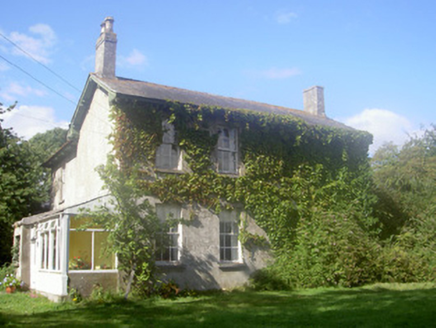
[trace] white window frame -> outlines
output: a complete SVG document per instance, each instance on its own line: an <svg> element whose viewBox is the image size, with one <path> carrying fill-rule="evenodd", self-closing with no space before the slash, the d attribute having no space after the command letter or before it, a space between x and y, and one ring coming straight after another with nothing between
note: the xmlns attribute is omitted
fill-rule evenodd
<svg viewBox="0 0 436 328"><path fill-rule="evenodd" d="M108 232L107 230L99 228L91 228L83 229L71 228L70 227L69 232L73 231L78 232L91 232L91 268L89 269L79 270L75 270L69 269L69 271L78 272L92 272L99 271L106 272L115 271L117 270L118 262L117 256L115 256L114 264L114 268L108 269L94 269L95 265L95 233L98 232ZM69 262L69 253L68 255L68 264Z"/></svg>
<svg viewBox="0 0 436 328"><path fill-rule="evenodd" d="M218 138L216 154L217 158L217 169L218 173L229 174L238 174L238 132L236 128L231 128L220 126L218 126Z"/></svg>
<svg viewBox="0 0 436 328"><path fill-rule="evenodd" d="M165 246L163 247L156 247L156 264L177 263L180 261L182 245L182 224L176 222L175 225L170 225L168 230L163 230L157 233L156 240L161 240L155 243ZM181 207L177 205L163 204L156 204L156 212L162 224L163 223L168 220L180 220L182 217L182 211ZM168 239L168 248L164 243L164 239ZM171 242L174 240L174 236L176 236L176 242ZM168 257L167 259L165 255L167 249ZM175 256L173 256L173 251L175 251ZM164 228L166 225L164 224Z"/></svg>
<svg viewBox="0 0 436 328"><path fill-rule="evenodd" d="M174 125L165 120L162 124L163 133L162 142L157 148L156 153L155 165L157 169L168 170L180 170L182 165L180 148L176 142L176 133Z"/></svg>
<svg viewBox="0 0 436 328"><path fill-rule="evenodd" d="M59 219L53 219L39 224L37 233L39 242L39 252L40 256L39 265L39 269L46 271L61 271L60 265L61 241L61 230L60 223Z"/></svg>
<svg viewBox="0 0 436 328"><path fill-rule="evenodd" d="M222 211L219 215L219 254L220 262L229 263L242 263L242 249L241 244L239 240L240 221L238 212L234 211ZM236 252L236 256L233 256L232 252ZM230 229L224 228L229 226L230 224Z"/></svg>

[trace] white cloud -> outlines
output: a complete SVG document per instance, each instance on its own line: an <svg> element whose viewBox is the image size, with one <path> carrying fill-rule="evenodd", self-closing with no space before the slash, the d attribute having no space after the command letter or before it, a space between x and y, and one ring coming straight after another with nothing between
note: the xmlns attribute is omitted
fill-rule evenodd
<svg viewBox="0 0 436 328"><path fill-rule="evenodd" d="M120 56L119 60L119 64L120 66L129 67L143 67L148 66L148 60L146 56L143 53L136 49L133 49L130 54L126 57L124 56Z"/></svg>
<svg viewBox="0 0 436 328"><path fill-rule="evenodd" d="M143 65L147 65L147 60L146 56L136 49L133 49L133 50L130 55L126 58L127 63L128 63L133 66L137 66L138 65L142 66Z"/></svg>
<svg viewBox="0 0 436 328"><path fill-rule="evenodd" d="M283 25L288 24L292 21L291 20L298 17L296 13L289 11L281 11L276 14L275 19L277 23Z"/></svg>
<svg viewBox="0 0 436 328"><path fill-rule="evenodd" d="M49 25L43 24L37 24L30 27L29 30L30 34L26 34L15 31L10 33L9 39L16 44L25 51L31 55L36 59L45 64L49 63L53 48L56 43L57 38L55 33ZM27 56L22 51L15 47L11 47L11 54L22 56Z"/></svg>
<svg viewBox="0 0 436 328"><path fill-rule="evenodd" d="M274 67L272 68L264 70L250 71L247 73L253 77L259 78L274 79L284 79L292 77L301 74L301 71L297 68L276 68Z"/></svg>
<svg viewBox="0 0 436 328"><path fill-rule="evenodd" d="M18 83L14 82L12 82L5 88L0 91L0 97L4 99L9 102L13 102L19 98L21 99L28 96L36 96L41 97L46 95L46 92L44 90L33 88L29 86L24 86Z"/></svg>
<svg viewBox="0 0 436 328"><path fill-rule="evenodd" d="M17 135L26 139L29 139L36 134L59 127L64 128L68 128L68 122L64 121L57 121L55 115L54 109L50 107L34 106L21 105L10 112L5 113L2 117L5 121L1 124L7 128L12 127Z"/></svg>
<svg viewBox="0 0 436 328"><path fill-rule="evenodd" d="M408 140L408 136L413 134L415 130L412 123L405 117L385 109L364 109L361 113L351 117L340 120L347 125L357 129L370 132L374 137L374 141L370 148L370 154L372 154L382 145L387 142L392 142L397 145L401 146Z"/></svg>

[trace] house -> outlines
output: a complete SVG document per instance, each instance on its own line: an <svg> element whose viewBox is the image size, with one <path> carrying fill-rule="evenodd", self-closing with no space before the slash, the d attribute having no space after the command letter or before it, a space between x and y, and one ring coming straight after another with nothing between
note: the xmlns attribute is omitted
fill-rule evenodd
<svg viewBox="0 0 436 328"><path fill-rule="evenodd" d="M265 172L255 172L248 163L250 156L245 137L251 133L256 139L250 145L252 150L268 136L250 132L279 120L284 120L297 129L335 129L344 133L354 133L352 129L326 117L324 109L323 88L316 86L304 91L304 111L250 101L219 96L123 78L115 77L115 66L117 37L113 30L113 18L107 17L101 25L101 33L96 46L96 72L89 75L70 125L67 142L45 163L53 172L52 211L21 219L15 226L15 240L20 248L18 275L31 288L54 299L62 299L68 295L68 286L87 294L97 282L103 286L118 286L120 282L116 255L103 252L108 232L96 227L82 231L74 218L81 208L89 208L106 203L110 196L94 168L106 162L108 154L117 154L123 166L144 161L145 183L151 193L149 199L162 221L169 216L190 220L190 224L179 224L164 232L166 245L155 257L165 279L173 279L182 287L195 289L232 288L243 285L253 272L266 266L272 258L268 247L259 246L247 247L241 240L241 233L268 242L268 236L256 221L255 212L247 210L244 205L231 190L253 176L261 183ZM282 143L304 144L293 154L297 158L319 140L307 132L297 136L280 131L280 125L275 125L269 133L282 133L273 136L281 139ZM329 156L329 162L342 161L346 151L349 158L356 147L339 142L333 147L318 145L320 150ZM258 162L264 160L269 147L265 145L252 160ZM144 144L137 140L139 131L145 131L149 148L141 148ZM366 150L354 153L357 159L366 157L368 143L362 140ZM285 172L288 164L282 160L277 160L280 166L279 172ZM115 142L109 143L108 137L115 134Z"/></svg>

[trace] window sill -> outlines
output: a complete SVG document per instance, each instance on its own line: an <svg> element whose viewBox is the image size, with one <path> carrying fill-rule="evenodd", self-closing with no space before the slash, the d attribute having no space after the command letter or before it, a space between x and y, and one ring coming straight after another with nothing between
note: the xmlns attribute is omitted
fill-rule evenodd
<svg viewBox="0 0 436 328"><path fill-rule="evenodd" d="M164 261L156 261L155 263L157 267L163 270L167 270L165 269L172 270L184 270L186 266L179 261L168 262Z"/></svg>
<svg viewBox="0 0 436 328"><path fill-rule="evenodd" d="M108 273L117 273L118 271L117 269L99 270L73 270L69 269L68 272L69 274L74 273Z"/></svg>
<svg viewBox="0 0 436 328"><path fill-rule="evenodd" d="M219 269L223 271L238 271L243 270L247 268L246 264L242 262L220 262L219 265Z"/></svg>
<svg viewBox="0 0 436 328"><path fill-rule="evenodd" d="M237 178L241 176L239 173L231 172L216 172L220 175L232 178Z"/></svg>
<svg viewBox="0 0 436 328"><path fill-rule="evenodd" d="M39 269L40 274L41 273L54 274L60 274L63 273L59 270L43 269Z"/></svg>
<svg viewBox="0 0 436 328"><path fill-rule="evenodd" d="M177 174L181 175L186 173L182 170L176 169L166 169L156 168L154 169L156 173L171 174Z"/></svg>

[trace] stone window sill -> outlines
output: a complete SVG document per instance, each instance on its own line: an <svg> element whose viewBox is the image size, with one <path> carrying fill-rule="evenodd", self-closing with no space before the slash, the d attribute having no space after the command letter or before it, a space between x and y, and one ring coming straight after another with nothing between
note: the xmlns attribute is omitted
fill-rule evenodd
<svg viewBox="0 0 436 328"><path fill-rule="evenodd" d="M238 271L246 269L246 264L242 262L220 262L219 265L219 269L223 271Z"/></svg>

